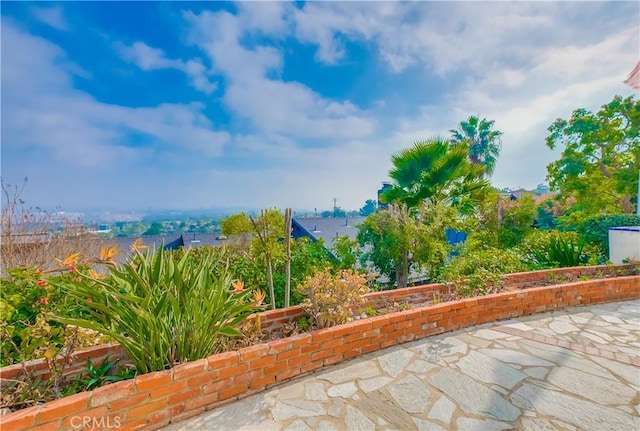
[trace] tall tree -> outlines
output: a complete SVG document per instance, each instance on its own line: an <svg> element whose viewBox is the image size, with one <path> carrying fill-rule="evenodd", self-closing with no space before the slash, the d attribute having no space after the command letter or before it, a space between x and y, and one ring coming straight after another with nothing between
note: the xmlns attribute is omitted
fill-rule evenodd
<svg viewBox="0 0 640 431"><path fill-rule="evenodd" d="M467 145L458 145L452 146L448 141L437 137L422 141L416 142L413 146L398 152L392 156L393 167L389 174L394 181L391 187L384 191L380 199L386 203L400 203L405 204L410 208L418 207L424 202L435 204L445 202L456 205L462 208L468 205L474 192L487 186L489 182L483 179L484 168L478 165L474 165L467 160L468 150Z"/></svg>
<svg viewBox="0 0 640 431"><path fill-rule="evenodd" d="M481 119L477 116L470 116L467 120L460 123L458 130L449 130L452 134L451 141L453 145L466 144L469 148L469 160L475 164L484 166L487 175L491 175L495 169L495 165L501 149L501 142L500 137L504 134L500 131L492 130L494 122Z"/></svg>
<svg viewBox="0 0 640 431"><path fill-rule="evenodd" d="M357 239L364 252L361 256L361 262L365 265L372 265L380 273L395 281L397 288L407 287L410 271L418 269L428 269L431 279L444 263L448 249L445 236L445 228L454 215L454 209L442 203L436 205L424 203L419 209L418 214L412 214L409 208L404 204L391 204L386 209L378 211L372 214L358 227L359 231Z"/></svg>
<svg viewBox="0 0 640 431"><path fill-rule="evenodd" d="M560 158L547 166L549 185L566 198L574 198L576 202L574 211L564 223L572 224L590 215L606 213L633 213L637 199L638 179L640 164L640 102L632 96L625 98L616 95L612 101L606 104L595 114L583 108L576 109L569 120L558 119L547 129L550 133L545 140L548 148L564 147Z"/></svg>

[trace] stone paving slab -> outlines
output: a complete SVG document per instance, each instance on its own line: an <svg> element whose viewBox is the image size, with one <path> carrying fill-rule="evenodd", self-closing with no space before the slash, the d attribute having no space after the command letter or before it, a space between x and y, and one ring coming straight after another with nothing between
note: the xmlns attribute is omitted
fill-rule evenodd
<svg viewBox="0 0 640 431"><path fill-rule="evenodd" d="M255 431L428 430L501 430L544 431L548 430L639 431L640 425L640 299L569 309L484 325L424 339L383 350L299 378L185 421L165 427L164 431L208 430L223 431Z"/></svg>

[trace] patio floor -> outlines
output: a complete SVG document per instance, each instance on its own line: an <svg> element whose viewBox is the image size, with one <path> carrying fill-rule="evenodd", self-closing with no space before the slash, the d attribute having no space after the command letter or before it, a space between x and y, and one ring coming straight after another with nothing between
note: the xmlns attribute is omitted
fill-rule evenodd
<svg viewBox="0 0 640 431"><path fill-rule="evenodd" d="M553 430L640 431L640 299L568 309L484 325L424 339L383 350L302 377L179 423L165 427L164 431L207 430L223 431L386 430Z"/></svg>

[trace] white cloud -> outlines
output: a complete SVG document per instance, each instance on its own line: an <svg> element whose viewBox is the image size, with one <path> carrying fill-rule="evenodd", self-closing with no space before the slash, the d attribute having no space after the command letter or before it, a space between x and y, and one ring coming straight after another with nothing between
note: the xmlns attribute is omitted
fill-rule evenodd
<svg viewBox="0 0 640 431"><path fill-rule="evenodd" d="M52 27L58 30L65 31L69 31L69 26L63 14L62 7L58 6L48 7L31 6L30 11L35 18L39 21Z"/></svg>
<svg viewBox="0 0 640 431"><path fill-rule="evenodd" d="M193 152L210 157L220 155L222 148L229 139L228 133L213 130L214 124L200 112L203 106L195 104L180 105L168 104L146 108L134 108L98 102L87 94L73 88L71 71L76 69L59 47L45 40L25 33L9 21L3 19L3 126L2 131L3 153L43 152L51 157L51 168L62 169L69 167L89 167L107 170L140 162L141 158L176 152ZM151 146L139 145L130 141L130 133L140 134L155 145ZM30 175L26 171L18 176Z"/></svg>
<svg viewBox="0 0 640 431"><path fill-rule="evenodd" d="M336 101L325 98L311 89L297 82L286 82L271 78L271 73L277 73L282 67L282 54L274 47L262 45L251 48L243 47L240 41L243 35L256 31L280 33L287 26L286 7L278 3L268 6L261 6L255 9L248 6L241 8L238 16L225 12L204 12L198 16L190 12L183 15L192 28L190 40L208 54L215 71L225 76L227 83L223 100L232 112L249 120L258 132L283 134L291 137L321 139L337 138L341 139L368 136L374 131L373 120L349 101ZM269 19L260 16L264 11ZM250 8L251 14L245 13Z"/></svg>
<svg viewBox="0 0 640 431"><path fill-rule="evenodd" d="M162 69L176 69L181 71L189 76L192 86L198 90L206 94L211 94L217 90L217 84L210 81L207 75L207 69L202 63L200 59L192 59L185 62L178 59L167 59L163 50L151 47L144 43L138 41L129 46L121 43L115 43L116 48L125 61L131 62L140 68L145 71L150 71Z"/></svg>
<svg viewBox="0 0 640 431"><path fill-rule="evenodd" d="M221 101L232 124L227 132L204 114L219 100L203 99L207 105L189 103L133 108L99 102L86 93L74 89L73 79L80 71L57 45L21 32L14 26L3 26L3 171L41 181L43 198L60 199L56 184L66 184L70 202L116 202L123 207L159 206L192 208L207 206L293 206L297 209L330 208L334 196L343 208L354 209L373 197L388 173L391 154L418 139L444 133L472 114L496 120L495 127L504 132L502 153L493 178L496 186L531 187L544 180L546 164L558 155L545 147L546 128L558 117L568 118L578 106L596 110L616 94L631 94L622 82L637 60L638 44L637 5L612 3L576 4L554 3L306 2L302 10L284 2L238 3L236 15L225 11L182 14L188 29L187 41L205 54L202 58L172 58L163 50L149 46L143 41L118 46L124 58L144 70L178 69L190 76L192 86L205 91L219 75ZM392 92L400 95L405 114L399 115L393 102L373 92L374 108L364 110L351 100L337 100L322 94L322 90L281 78L286 67L284 52L293 35L303 43L317 45L316 60L332 66L353 60L349 42L361 43L376 53L386 72L368 71L381 77L375 92L390 84L383 79L389 73L399 74ZM410 85L430 87L444 85L434 96L417 104ZM133 145L129 136L141 135L144 142ZM409 85L401 81L412 75L420 76ZM97 189L100 197L84 197Z"/></svg>

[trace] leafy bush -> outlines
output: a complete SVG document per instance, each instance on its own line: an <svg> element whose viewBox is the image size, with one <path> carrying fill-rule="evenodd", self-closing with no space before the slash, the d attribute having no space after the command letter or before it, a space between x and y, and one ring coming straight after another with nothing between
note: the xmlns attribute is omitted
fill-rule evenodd
<svg viewBox="0 0 640 431"><path fill-rule="evenodd" d="M583 242L575 243L571 240L568 241L561 238L556 238L551 241L547 250L545 251L536 251L536 261L547 267L570 267L583 265L587 263L588 257L583 252L584 246Z"/></svg>
<svg viewBox="0 0 640 431"><path fill-rule="evenodd" d="M611 227L634 226L640 226L640 217L633 214L610 214L594 216L588 219L578 226L578 230L585 242L596 245L602 249L603 253L607 256L609 255L608 230Z"/></svg>
<svg viewBox="0 0 640 431"><path fill-rule="evenodd" d="M77 278L58 283L66 294L80 301L90 318L55 317L62 322L97 331L118 341L128 353L138 372L144 373L166 369L177 363L205 358L219 349L222 336L241 336L237 328L255 309L248 290L244 290L242 282L234 282L224 263L222 253L212 248L202 253L199 259L191 259L190 252L186 251L182 256L163 250L142 253L140 243L135 243L132 259L121 266L109 263L110 274L104 278L92 272L87 273L79 272Z"/></svg>
<svg viewBox="0 0 640 431"><path fill-rule="evenodd" d="M593 265L606 263L606 259L602 254L600 249L594 245L585 244L577 232L564 232L556 230L548 230L544 231L536 231L527 236L517 248L518 253L522 256L525 263L533 270L562 267L585 265Z"/></svg>
<svg viewBox="0 0 640 431"><path fill-rule="evenodd" d="M2 277L2 295L0 295L0 367L25 361L43 358L53 358L63 350L72 336L76 338L75 347L92 346L102 341L101 337L83 332L79 334L62 324L48 318L48 313L54 313L69 317L78 317L81 312L76 301L65 296L61 290L54 285L59 281L76 279L76 274L69 272L54 276L49 273L26 268L6 269L7 277Z"/></svg>
<svg viewBox="0 0 640 431"><path fill-rule="evenodd" d="M301 285L297 287L298 291L307 297L302 304L303 309L313 318L318 328L324 328L345 323L352 317L352 308L364 301L363 295L369 292L366 278L352 270L343 270L334 275L328 270L318 271Z"/></svg>
<svg viewBox="0 0 640 431"><path fill-rule="evenodd" d="M490 292L491 288L500 286L502 281L501 275L504 274L523 271L527 269L520 256L515 250L505 250L493 248L479 249L467 249L458 256L452 259L444 268L441 275L441 281L453 283L462 296L484 295Z"/></svg>

